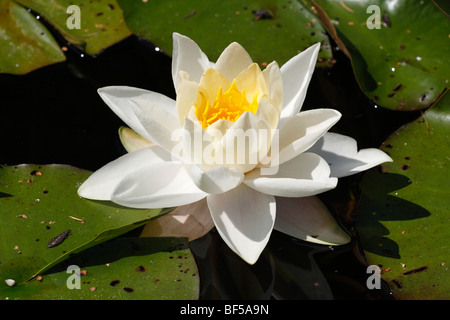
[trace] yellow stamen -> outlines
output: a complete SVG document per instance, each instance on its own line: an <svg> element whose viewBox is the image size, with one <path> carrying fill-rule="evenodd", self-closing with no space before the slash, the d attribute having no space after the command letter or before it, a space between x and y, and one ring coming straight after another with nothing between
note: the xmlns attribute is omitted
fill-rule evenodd
<svg viewBox="0 0 450 320"><path fill-rule="evenodd" d="M195 107L195 113L198 120L202 122L203 129L207 128L208 126L221 119L229 120L235 122L244 112L249 111L255 114L258 108L257 94L256 93L251 103L248 102L245 93L244 89L241 94L236 85L236 80L234 79L229 89L224 93L222 93L222 87L219 88L218 93L213 105L210 104L208 100L202 92L199 92L201 103L198 105L194 103Z"/></svg>

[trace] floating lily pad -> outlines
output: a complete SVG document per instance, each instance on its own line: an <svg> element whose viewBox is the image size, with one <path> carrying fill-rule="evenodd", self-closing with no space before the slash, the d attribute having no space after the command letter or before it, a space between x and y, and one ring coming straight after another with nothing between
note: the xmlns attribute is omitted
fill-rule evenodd
<svg viewBox="0 0 450 320"><path fill-rule="evenodd" d="M172 33L177 32L190 37L199 45L212 61L216 61L220 54L226 46L235 41L243 45L256 63L268 63L275 60L281 65L298 53L317 42L321 42L322 46L319 55L319 65L328 65L332 63L332 55L328 37L317 18L296 1L279 0L275 1L263 0L253 1L245 0L217 1L213 4L207 1L197 0L178 0L174 1L118 1L124 12L124 17L129 28L137 35L150 41L168 54L172 54Z"/></svg>
<svg viewBox="0 0 450 320"><path fill-rule="evenodd" d="M450 21L444 12L432 1L374 1L370 0L358 1L347 1L317 0L312 2L317 15L337 43L350 57L357 80L364 93L377 104L388 109L401 110L416 110L426 108L435 102L448 86L448 77L450 73L450 68L448 61L450 39L448 33L450 26Z"/></svg>
<svg viewBox="0 0 450 320"><path fill-rule="evenodd" d="M450 148L450 96L447 94L420 118L402 128L387 140L382 149L390 154L395 162L382 164L382 173L368 172L361 183L362 193L360 205L356 217L356 226L362 240L369 264L380 265L383 271L382 278L388 282L396 299L448 299L450 292L450 280L449 267L450 249L448 237L450 231L448 171Z"/></svg>
<svg viewBox="0 0 450 320"><path fill-rule="evenodd" d="M121 9L115 0L99 0L95 1L81 0L75 2L64 0L49 1L35 0L0 0L0 73L23 74L48 65L65 61L65 56L48 29L39 21L43 18L57 30L67 41L83 50L88 54L93 55L99 54L104 49L122 40L131 34L124 21ZM78 6L79 11L67 9L72 5ZM75 18L79 19L79 28L74 22ZM35 11L39 19L32 14L30 10Z"/></svg>
<svg viewBox="0 0 450 320"><path fill-rule="evenodd" d="M76 300L80 299L99 300L135 300L146 299L150 300L171 299L198 299L199 291L199 276L195 261L190 251L187 240L183 238L117 238L86 250L49 270L38 278L12 287L0 287L0 295L2 299L46 299L52 299ZM28 259L29 263L36 262Z"/></svg>
<svg viewBox="0 0 450 320"><path fill-rule="evenodd" d="M34 16L21 6L9 0L0 0L0 73L23 74L44 66L64 61L65 57L51 34Z"/></svg>
<svg viewBox="0 0 450 320"><path fill-rule="evenodd" d="M39 0L15 0L17 2L41 15L45 19L72 44L83 47L86 53L93 55L97 54L109 46L122 40L131 34L124 21L121 9L115 0L80 0L76 1L60 0L53 1ZM68 8L72 5L79 7L80 19L80 28L75 27L71 29L67 26L73 22L70 18L77 11L71 10L67 14Z"/></svg>
<svg viewBox="0 0 450 320"><path fill-rule="evenodd" d="M109 240L140 226L161 215L167 213L169 209L140 210L121 207L109 202L93 201L81 198L77 194L78 187L84 182L91 172L64 165L22 165L0 167L0 253L0 288L6 285L4 281L9 278L14 279L18 284L29 279L62 261L88 248ZM70 234L60 239L56 246L48 246L52 239L70 229ZM31 259L36 263L30 263Z"/></svg>

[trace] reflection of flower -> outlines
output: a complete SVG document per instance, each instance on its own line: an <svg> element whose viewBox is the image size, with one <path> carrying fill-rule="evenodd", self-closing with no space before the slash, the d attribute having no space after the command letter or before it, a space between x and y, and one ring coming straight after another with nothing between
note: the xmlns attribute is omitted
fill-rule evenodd
<svg viewBox="0 0 450 320"><path fill-rule="evenodd" d="M158 219L147 227L147 235L188 236L192 240L208 232L214 225L228 246L250 264L255 262L267 243L273 228L298 238L325 244L344 244L350 239L340 228L321 202L314 195L335 188L337 178L364 170L392 159L377 149L356 150L356 142L351 138L326 132L341 118L339 112L329 109L321 109L299 112L316 62L319 46L315 45L294 57L280 68L274 61L262 71L239 44L231 43L213 65L193 40L175 33L172 73L177 96L176 101L157 93L130 87L108 87L99 89L99 94L113 111L135 131L121 129L121 139L129 153L104 166L89 177L78 190L79 195L86 198L112 201L126 206L140 208L179 207L171 213ZM246 144L233 144L237 132L246 133L251 131L267 133L260 139L250 139L245 134ZM194 148L200 136L201 148ZM174 139L174 132L178 133L178 139Z"/></svg>

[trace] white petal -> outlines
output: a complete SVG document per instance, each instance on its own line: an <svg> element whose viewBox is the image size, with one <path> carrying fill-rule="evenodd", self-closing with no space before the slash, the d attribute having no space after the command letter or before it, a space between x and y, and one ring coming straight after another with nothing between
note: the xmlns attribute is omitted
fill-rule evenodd
<svg viewBox="0 0 450 320"><path fill-rule="evenodd" d="M180 74L180 70L189 73L190 79L198 83L204 71L212 66L208 58L194 41L187 37L177 33L173 33L173 44L172 67L172 75L175 88L177 92Z"/></svg>
<svg viewBox="0 0 450 320"><path fill-rule="evenodd" d="M243 181L244 175L241 171L229 169L223 166L218 166L211 169L207 170L202 169L199 165L193 165L189 172L191 177L193 181L199 189L209 194L214 194L223 193L232 189L239 185Z"/></svg>
<svg viewBox="0 0 450 320"><path fill-rule="evenodd" d="M259 104L258 109L256 113L256 115L259 119L264 121L267 125L267 127L271 129L274 133L279 130L277 128L280 115L280 112L277 107L275 107L272 103L265 100L261 100Z"/></svg>
<svg viewBox="0 0 450 320"><path fill-rule="evenodd" d="M217 229L222 238L229 247L249 264L254 264L267 244L274 225L276 211L275 198L269 195L264 195L242 184L240 186L232 190L222 194L208 196L207 199L208 206Z"/></svg>
<svg viewBox="0 0 450 320"><path fill-rule="evenodd" d="M136 150L135 152L129 153L107 164L95 172L82 184L78 190L78 194L82 197L90 199L101 200L111 200L113 191L123 178L135 172L139 173L146 170L149 166L171 160L170 154L158 146L155 146L144 149Z"/></svg>
<svg viewBox="0 0 450 320"><path fill-rule="evenodd" d="M283 104L283 81L281 72L279 67L277 63L274 61L268 65L263 71L263 73L269 92L270 103L277 109L280 114Z"/></svg>
<svg viewBox="0 0 450 320"><path fill-rule="evenodd" d="M199 91L203 96L203 97L207 99L211 105L213 105L218 93L220 87L221 88L226 91L230 87L231 83L227 79L225 76L215 69L210 68L205 71L200 80L199 85ZM196 102L200 104L200 101Z"/></svg>
<svg viewBox="0 0 450 320"><path fill-rule="evenodd" d="M292 58L281 67L281 72L283 80L283 109L281 113L279 128L281 128L286 120L299 112L304 101L309 83L313 73L317 59L317 57L320 47L320 43L317 43Z"/></svg>
<svg viewBox="0 0 450 320"><path fill-rule="evenodd" d="M265 78L262 71L257 63L253 63L242 71L235 77L238 90L245 93L247 101L252 102L256 95L259 102L262 98L263 99L269 100L269 94Z"/></svg>
<svg viewBox="0 0 450 320"><path fill-rule="evenodd" d="M175 115L176 102L173 100L161 94L154 92L142 89L124 86L112 86L98 89L98 93L108 106L131 128L146 139L154 142L146 129L141 122L139 118L136 114L136 105L133 99L144 101L148 101L153 105L164 111Z"/></svg>
<svg viewBox="0 0 450 320"><path fill-rule="evenodd" d="M308 151L318 154L327 161L331 169L331 176L336 177L344 177L364 171L385 162L392 162L392 160L387 154L380 150L375 148L363 149L358 152L356 140L347 136L335 133L326 133L323 137L314 144Z"/></svg>
<svg viewBox="0 0 450 320"><path fill-rule="evenodd" d="M154 164L146 167L145 170L135 171L129 174L119 182L113 192L111 201L128 207L139 208L160 208L180 206L195 202L204 198L207 194L198 189L191 179L184 164L180 162L168 162Z"/></svg>
<svg viewBox="0 0 450 320"><path fill-rule="evenodd" d="M210 145L211 138L207 132L203 130L198 121L194 122L189 118L185 118L183 128L176 132L172 138L172 139L175 144L172 154L176 157L183 159L183 162L187 164L193 164L206 165L211 163L214 159L209 159L205 150Z"/></svg>
<svg viewBox="0 0 450 320"><path fill-rule="evenodd" d="M313 197L295 198L286 198L276 197L277 216L274 228L293 237L310 242L329 245L342 245L348 243L351 239L349 235L343 230L319 198L312 196Z"/></svg>
<svg viewBox="0 0 450 320"><path fill-rule="evenodd" d="M304 153L282 164L277 168L278 170L275 174L269 175L261 175L261 168L257 168L246 174L244 179L244 183L254 189L263 193L283 197L302 197L314 195L327 191L336 187L337 179L329 177L330 171L328 164L320 157L312 153Z"/></svg>
<svg viewBox="0 0 450 320"><path fill-rule="evenodd" d="M223 162L228 166L244 172L248 172L257 166L260 161L261 156L265 156L265 153L260 154L260 150L264 151L268 149L267 144L270 143L266 139L270 137L271 129L266 121L258 114L256 115L250 112L244 112L226 133L222 140L222 150Z"/></svg>
<svg viewBox="0 0 450 320"><path fill-rule="evenodd" d="M229 45L222 53L215 64L214 68L219 71L231 82L236 78L239 73L244 70L253 63L252 59L245 49L238 43L234 42Z"/></svg>
<svg viewBox="0 0 450 320"><path fill-rule="evenodd" d="M152 221L147 224L142 231L140 237L187 237L189 242L195 240L206 234L214 227L214 223L211 217L210 212L205 199L186 205L177 207L175 210Z"/></svg>
<svg viewBox="0 0 450 320"><path fill-rule="evenodd" d="M189 76L185 71L180 71L180 77L178 85L176 105L179 122L182 126L184 123L184 118L188 116L190 111L194 105L197 100L199 85L197 82L190 80Z"/></svg>
<svg viewBox="0 0 450 320"><path fill-rule="evenodd" d="M309 148L321 137L340 119L341 115L338 111L331 109L316 109L314 110L304 111L288 119L283 127L279 131L279 164L283 163L306 151Z"/></svg>
<svg viewBox="0 0 450 320"><path fill-rule="evenodd" d="M132 152L140 149L144 149L149 147L154 146L154 144L144 138L133 130L129 128L123 126L119 128L119 137L122 144L127 151L128 152Z"/></svg>
<svg viewBox="0 0 450 320"><path fill-rule="evenodd" d="M133 99L131 102L131 107L139 121L147 132L148 140L162 147L169 152L171 153L176 143L172 136L180 127L177 116L165 110L158 105L150 103L150 102L138 99Z"/></svg>
<svg viewBox="0 0 450 320"><path fill-rule="evenodd" d="M143 111L146 116L154 121L158 122L161 127L170 132L172 132L180 127L177 121L177 117L176 115L160 105L155 99L151 100L146 100L139 98L133 98L132 101L136 103L137 106ZM145 127L147 130L149 129Z"/></svg>

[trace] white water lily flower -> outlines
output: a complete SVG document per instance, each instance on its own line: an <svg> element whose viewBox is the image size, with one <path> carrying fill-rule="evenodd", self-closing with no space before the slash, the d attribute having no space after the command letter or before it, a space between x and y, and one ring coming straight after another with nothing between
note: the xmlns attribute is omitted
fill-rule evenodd
<svg viewBox="0 0 450 320"><path fill-rule="evenodd" d="M266 245L274 228L295 237L312 242L335 245L347 243L350 239L315 195L336 187L338 177L352 174L391 160L386 154L377 149L356 150L356 141L348 137L327 132L340 118L340 112L330 109L320 109L300 112L315 65L319 48L318 43L294 57L280 68L274 61L262 71L239 43L232 43L224 51L214 65L192 39L175 33L172 68L172 74L177 96L176 101L155 92L124 86L100 88L99 94L110 108L133 130L121 129L121 139L129 153L109 163L91 175L78 190L80 196L91 199L112 201L129 207L146 208L179 207L148 225L146 234L169 236L188 236L192 241L215 227L230 248L250 264L255 263Z"/></svg>

